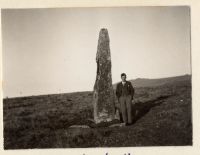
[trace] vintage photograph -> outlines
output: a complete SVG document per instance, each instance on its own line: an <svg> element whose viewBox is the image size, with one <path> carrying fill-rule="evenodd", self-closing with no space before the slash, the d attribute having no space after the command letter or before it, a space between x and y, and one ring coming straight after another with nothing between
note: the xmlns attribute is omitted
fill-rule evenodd
<svg viewBox="0 0 200 155"><path fill-rule="evenodd" d="M108 147L171 146L193 146L192 101L192 92L191 39L190 6L135 6L133 7L126 7L46 8L8 9L1 9L2 46L3 106L3 137L5 150L22 149L63 148L85 148Z"/></svg>

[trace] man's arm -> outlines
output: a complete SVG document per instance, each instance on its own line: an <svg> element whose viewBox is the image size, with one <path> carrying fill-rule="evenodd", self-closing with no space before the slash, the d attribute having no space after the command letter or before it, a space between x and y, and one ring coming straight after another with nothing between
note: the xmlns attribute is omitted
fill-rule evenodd
<svg viewBox="0 0 200 155"><path fill-rule="evenodd" d="M134 97L135 90L132 85L130 81L130 86L131 94L131 98L133 101L133 95Z"/></svg>
<svg viewBox="0 0 200 155"><path fill-rule="evenodd" d="M116 90L116 94L118 101L119 99L119 84L117 84Z"/></svg>

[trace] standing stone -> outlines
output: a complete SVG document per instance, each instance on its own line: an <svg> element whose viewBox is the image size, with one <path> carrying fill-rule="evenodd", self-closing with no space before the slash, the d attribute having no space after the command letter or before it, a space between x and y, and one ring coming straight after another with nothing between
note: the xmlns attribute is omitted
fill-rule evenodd
<svg viewBox="0 0 200 155"><path fill-rule="evenodd" d="M113 120L115 116L115 111L114 96L114 92L112 84L111 65L111 59L109 43L109 37L107 29L101 29L99 36L97 52L96 57L97 68L97 72L96 79L94 87L93 95L94 115L94 119L95 123L108 122Z"/></svg>

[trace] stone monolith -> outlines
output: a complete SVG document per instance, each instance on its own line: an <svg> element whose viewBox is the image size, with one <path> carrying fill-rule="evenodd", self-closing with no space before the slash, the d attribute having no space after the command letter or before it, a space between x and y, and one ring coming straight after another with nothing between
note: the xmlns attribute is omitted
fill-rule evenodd
<svg viewBox="0 0 200 155"><path fill-rule="evenodd" d="M98 44L96 58L97 68L96 79L94 87L93 95L94 115L94 119L95 123L108 122L112 121L114 119L115 115L114 93L114 92L112 84L111 65L110 45L109 44L109 37L107 29L102 29L100 30Z"/></svg>

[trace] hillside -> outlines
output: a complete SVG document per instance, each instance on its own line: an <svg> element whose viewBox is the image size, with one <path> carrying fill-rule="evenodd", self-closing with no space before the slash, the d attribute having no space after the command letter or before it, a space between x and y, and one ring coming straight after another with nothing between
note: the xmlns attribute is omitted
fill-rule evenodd
<svg viewBox="0 0 200 155"><path fill-rule="evenodd" d="M138 80L141 87L136 87L133 108L134 124L126 127L109 127L105 124L97 126L90 121L93 117L92 92L82 92L62 94L46 95L27 97L4 99L3 104L4 139L4 149L50 148L99 147L151 146L175 146L192 145L192 121L191 114L192 110L191 99L191 76L181 76L172 78L152 80L155 82L146 82L152 86L144 87L148 84L142 84L140 78L133 81L134 86ZM77 129L68 128L72 125L82 125L80 124L90 126L90 128ZM116 104L117 108L120 105Z"/></svg>
<svg viewBox="0 0 200 155"><path fill-rule="evenodd" d="M171 84L175 83L175 84L183 82L185 82L191 79L191 75L182 75L184 76L168 77L166 78L154 79L140 78L129 80L135 88L136 87L154 87L163 85L167 84ZM116 84L114 84L114 89L116 88Z"/></svg>

